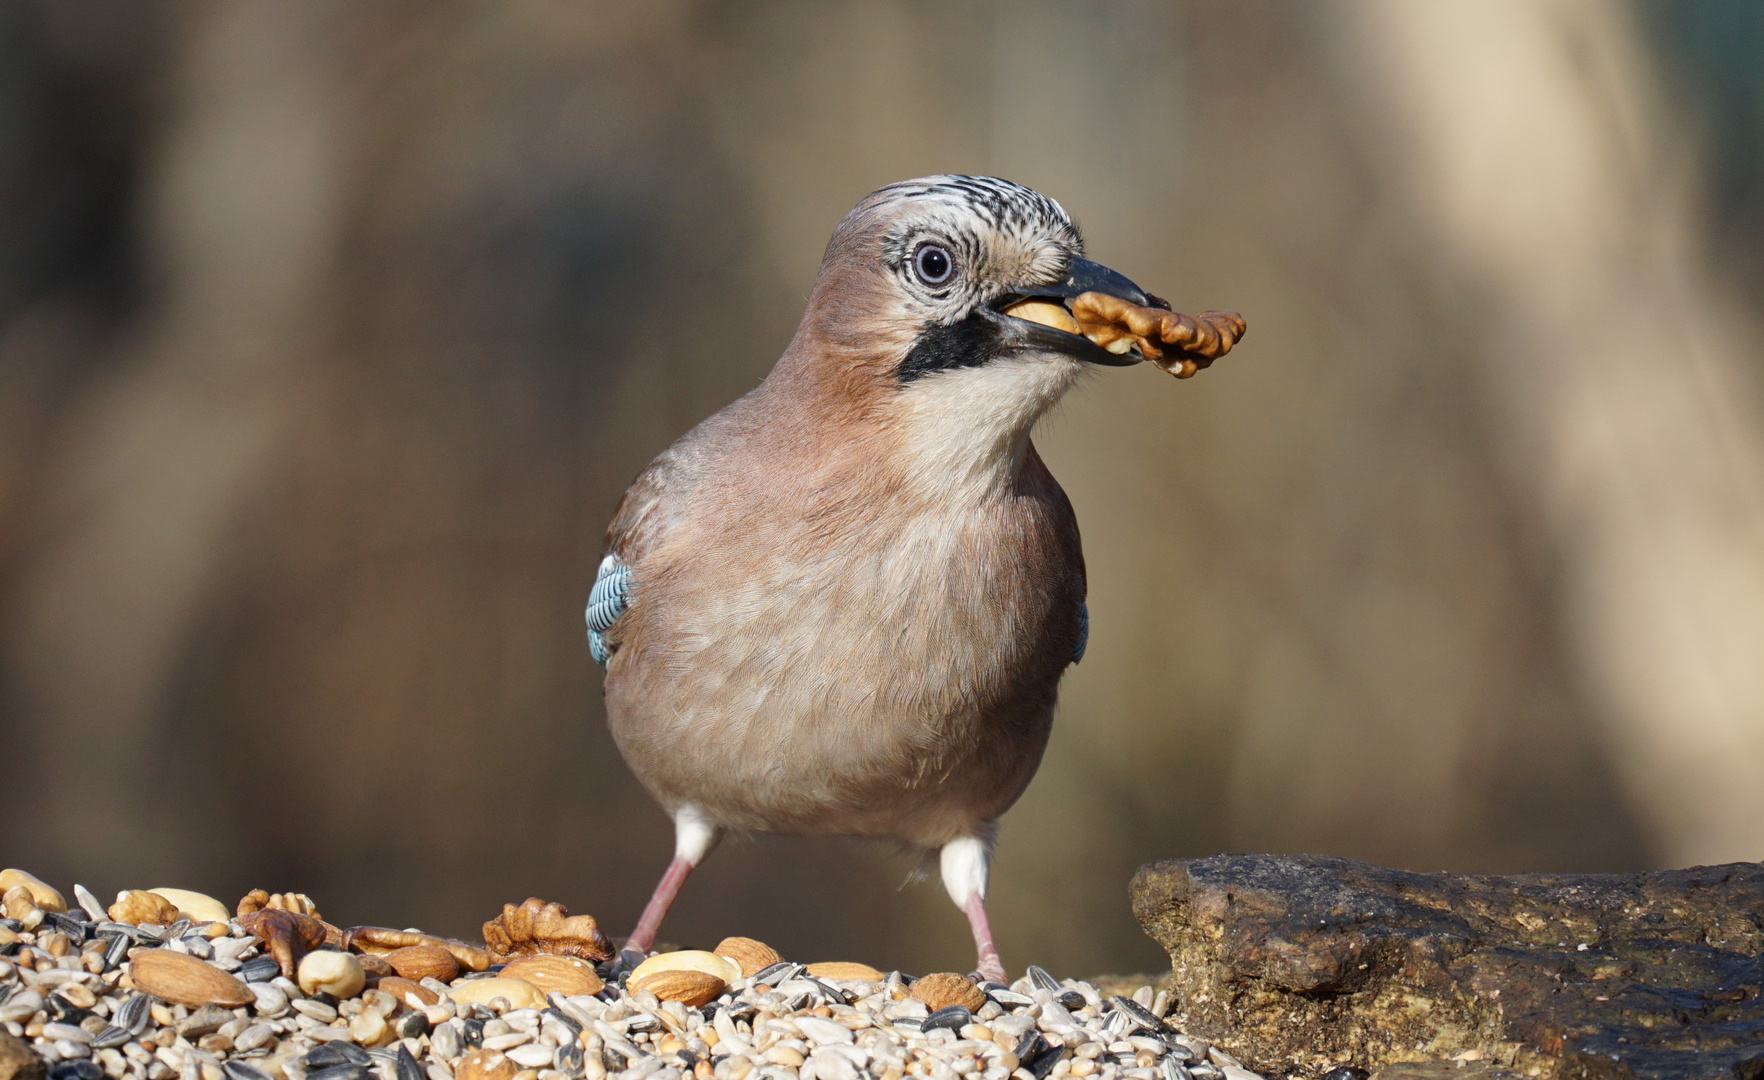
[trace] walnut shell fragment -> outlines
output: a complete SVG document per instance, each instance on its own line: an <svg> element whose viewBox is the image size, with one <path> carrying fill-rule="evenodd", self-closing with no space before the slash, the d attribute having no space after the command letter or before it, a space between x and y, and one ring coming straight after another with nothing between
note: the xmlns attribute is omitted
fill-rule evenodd
<svg viewBox="0 0 1764 1080"><path fill-rule="evenodd" d="M612 959L613 951L610 943L591 915L570 916L562 904L530 898L520 905L505 904L502 915L483 924L483 935L491 957L498 961L545 953L571 956L597 963Z"/></svg>
<svg viewBox="0 0 1764 1080"><path fill-rule="evenodd" d="M289 893L271 894L262 889L254 889L239 901L236 907L236 915L244 915L266 909L284 910L323 919L314 901L305 893Z"/></svg>
<svg viewBox="0 0 1764 1080"><path fill-rule="evenodd" d="M284 977L294 978L300 961L307 953L327 943L330 929L327 924L311 916L278 909L265 908L237 916L236 920L243 929L259 938L267 952L276 959Z"/></svg>
<svg viewBox="0 0 1764 1080"><path fill-rule="evenodd" d="M1207 311L1195 318L1163 308L1141 306L1101 292L1086 292L1073 299L1070 310L1085 337L1112 352L1124 353L1136 345L1145 357L1179 378L1187 378L1229 352L1246 331L1246 321L1234 311Z"/></svg>
<svg viewBox="0 0 1764 1080"><path fill-rule="evenodd" d="M447 939L413 930L397 930L383 927L357 926L344 931L342 944L350 951L367 954L386 955L404 948L416 946L436 946L446 949L453 957L459 967L476 972L485 971L493 961L487 951L453 939Z"/></svg>

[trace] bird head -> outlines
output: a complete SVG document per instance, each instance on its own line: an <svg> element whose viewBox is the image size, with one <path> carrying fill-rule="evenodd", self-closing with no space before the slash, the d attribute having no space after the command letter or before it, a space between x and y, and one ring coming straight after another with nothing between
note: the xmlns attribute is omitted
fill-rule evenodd
<svg viewBox="0 0 1764 1080"><path fill-rule="evenodd" d="M1124 366L1140 359L1107 351L1076 332L1070 320L1025 318L1008 311L1045 313L1086 291L1104 292L1140 305L1162 305L1121 274L1086 259L1081 234L1059 203L1023 185L991 177L938 175L892 184L867 196L840 222L828 246L801 327L777 370L794 388L812 387L822 401L845 404L840 414L903 430L914 450L937 457L919 464L965 471L1021 459L1031 427L1091 365Z"/></svg>

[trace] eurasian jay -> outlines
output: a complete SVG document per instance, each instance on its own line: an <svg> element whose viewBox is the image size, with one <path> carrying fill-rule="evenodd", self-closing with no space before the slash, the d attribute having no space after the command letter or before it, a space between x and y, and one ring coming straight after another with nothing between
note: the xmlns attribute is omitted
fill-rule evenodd
<svg viewBox="0 0 1764 1080"><path fill-rule="evenodd" d="M1085 571L1074 509L1032 445L1031 428L1091 366L1138 363L1070 332L1003 313L1025 297L1064 303L1086 291L1165 308L1122 275L1085 259L1079 230L1055 200L1000 178L940 175L888 185L862 200L833 231L798 331L763 383L676 441L635 479L612 520L586 614L592 655L604 668L608 726L628 765L676 822L676 853L626 946L647 953L684 880L726 830L890 838L939 855L943 885L971 922L982 977L1005 980L983 904L999 816L1024 792L1047 746L1061 674L1084 656L1088 630Z"/></svg>

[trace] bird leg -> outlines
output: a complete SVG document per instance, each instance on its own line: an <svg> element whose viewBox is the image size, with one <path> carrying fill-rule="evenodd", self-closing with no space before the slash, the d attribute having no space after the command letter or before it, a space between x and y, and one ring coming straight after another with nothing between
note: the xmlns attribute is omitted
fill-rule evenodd
<svg viewBox="0 0 1764 1080"><path fill-rule="evenodd" d="M944 844L940 854L941 876L949 895L968 917L975 940L978 958L977 971L983 978L1007 983L1006 973L992 936L984 905L984 896L989 876L993 826L989 826L984 837L959 837Z"/></svg>
<svg viewBox="0 0 1764 1080"><path fill-rule="evenodd" d="M636 927L627 942L626 948L648 953L653 948L656 937L663 920L693 867L693 863L677 855L672 861L653 893Z"/></svg>
<svg viewBox="0 0 1764 1080"><path fill-rule="evenodd" d="M657 886L625 948L647 953L653 948L661 925L690 872L713 848L720 836L720 830L695 807L685 806L674 814L676 829L676 854Z"/></svg>
<svg viewBox="0 0 1764 1080"><path fill-rule="evenodd" d="M976 892L971 894L964 908L970 922L976 945L978 958L976 972L983 978L996 982L1008 984L1007 974L993 940L985 909L983 896Z"/></svg>

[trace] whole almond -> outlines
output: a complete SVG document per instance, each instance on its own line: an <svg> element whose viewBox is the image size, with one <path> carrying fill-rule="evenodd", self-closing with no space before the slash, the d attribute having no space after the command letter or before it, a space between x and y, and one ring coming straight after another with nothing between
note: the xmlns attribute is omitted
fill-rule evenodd
<svg viewBox="0 0 1764 1080"><path fill-rule="evenodd" d="M633 978L628 984L638 990L648 990L659 999L677 1001L689 1007L699 1007L716 998L728 985L721 978L703 971L684 969L665 969L649 974L640 980Z"/></svg>
<svg viewBox="0 0 1764 1080"><path fill-rule="evenodd" d="M911 996L923 1002L929 1010L933 1012L951 1005L961 1005L972 1011L977 1010L985 1004L985 994L967 977L954 973L935 973L923 977L913 983L910 991Z"/></svg>
<svg viewBox="0 0 1764 1080"><path fill-rule="evenodd" d="M371 953L384 955L399 948L421 945L433 945L443 947L450 952L461 969L479 972L486 970L492 962L487 950L452 939L445 939L415 931L403 931L371 926L356 926L342 932L343 942L350 951L364 954Z"/></svg>
<svg viewBox="0 0 1764 1080"><path fill-rule="evenodd" d="M886 977L883 973L868 965L854 962L822 962L807 965L806 969L807 973L816 977L844 981L863 981L880 982Z"/></svg>
<svg viewBox="0 0 1764 1080"><path fill-rule="evenodd" d="M210 1003L232 1008L255 1002L255 995L243 982L206 962L189 955L162 948L135 950L130 957L130 977L137 989L166 1001L195 1008Z"/></svg>
<svg viewBox="0 0 1764 1080"><path fill-rule="evenodd" d="M397 976L385 976L378 980L377 989L390 993L400 1004L409 1005L407 995L414 994L423 1005L435 1005L439 999L435 992L409 979Z"/></svg>
<svg viewBox="0 0 1764 1080"><path fill-rule="evenodd" d="M591 964L573 957L543 954L509 962L502 970L501 975L527 980L545 994L556 992L568 996L598 993L605 985Z"/></svg>
<svg viewBox="0 0 1764 1080"><path fill-rule="evenodd" d="M783 961L783 957L768 945L755 939L743 937L727 937L711 951L736 963L744 976L751 976L772 965Z"/></svg>
<svg viewBox="0 0 1764 1080"><path fill-rule="evenodd" d="M107 910L108 915L114 922L136 924L153 924L167 928L176 921L178 910L174 903L157 894L143 890L126 890L119 893L116 901Z"/></svg>
<svg viewBox="0 0 1764 1080"><path fill-rule="evenodd" d="M637 966L630 974L628 982L635 983L654 973L677 970L698 971L715 976L726 985L742 979L742 972L737 962L713 953L700 950L683 950L652 955Z"/></svg>
<svg viewBox="0 0 1764 1080"><path fill-rule="evenodd" d="M400 977L419 982L423 977L432 977L442 982L450 982L459 976L459 966L452 953L445 946L434 944L419 944L396 949L384 954L384 959Z"/></svg>
<svg viewBox="0 0 1764 1080"><path fill-rule="evenodd" d="M455 1080L511 1080L520 1069L519 1065L499 1051L481 1048L463 1056L453 1067Z"/></svg>

